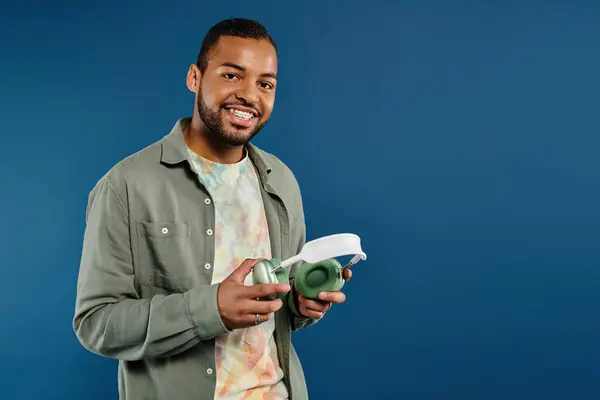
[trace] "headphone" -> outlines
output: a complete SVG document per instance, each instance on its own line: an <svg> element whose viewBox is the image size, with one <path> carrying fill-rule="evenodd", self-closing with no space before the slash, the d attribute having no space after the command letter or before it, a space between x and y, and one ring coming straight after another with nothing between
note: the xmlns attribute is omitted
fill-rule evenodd
<svg viewBox="0 0 600 400"><path fill-rule="evenodd" d="M318 294L322 291L338 291L344 286L343 271L344 269L338 260L334 258L331 258L313 263L303 263L298 269L295 276L295 286L297 291L301 293L304 297L312 299L318 299ZM253 269L253 280L255 284L289 283L289 271L283 268L273 271L280 263L279 259L274 258L269 260L264 259L256 263ZM283 299L287 293L276 293L264 298L271 300L277 298Z"/></svg>
<svg viewBox="0 0 600 400"><path fill-rule="evenodd" d="M323 291L338 291L344 286L343 271L361 260L366 260L366 255L362 250L360 237L354 234L344 233L322 237L305 243L300 253L283 261L276 258L268 260L264 259L257 262L253 268L253 280L255 284L289 283L289 272L288 267L302 260L302 262L295 275L295 287L305 298L318 299L318 294ZM348 264L342 267L336 258L343 255L354 255ZM283 300L285 293L269 295L265 298L270 299L279 298Z"/></svg>

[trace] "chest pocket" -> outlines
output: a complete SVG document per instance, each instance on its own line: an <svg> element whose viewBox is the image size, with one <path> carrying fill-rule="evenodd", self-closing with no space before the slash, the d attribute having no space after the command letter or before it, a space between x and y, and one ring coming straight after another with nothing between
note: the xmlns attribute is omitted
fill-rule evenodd
<svg viewBox="0 0 600 400"><path fill-rule="evenodd" d="M185 291L191 278L191 270L192 260L190 227L187 223L161 222L153 222L139 221L137 226L138 240L138 253L139 265L138 270L141 276L142 284L154 286L176 292Z"/></svg>

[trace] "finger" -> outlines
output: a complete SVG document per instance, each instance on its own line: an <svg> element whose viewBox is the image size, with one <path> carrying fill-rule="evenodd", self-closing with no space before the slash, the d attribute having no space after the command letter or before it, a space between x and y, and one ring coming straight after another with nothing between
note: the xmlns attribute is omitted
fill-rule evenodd
<svg viewBox="0 0 600 400"><path fill-rule="evenodd" d="M307 299L305 298L302 302L303 307L312 311L321 312L327 312L330 307L330 303L311 299Z"/></svg>
<svg viewBox="0 0 600 400"><path fill-rule="evenodd" d="M341 304L345 302L346 298L345 294L342 292L338 291L334 291L332 292L320 292L319 295L319 299L336 304Z"/></svg>
<svg viewBox="0 0 600 400"><path fill-rule="evenodd" d="M313 310L309 309L306 305L312 299L305 298L302 294L298 292L298 310L300 314L308 318L319 319L323 317L324 313L323 311Z"/></svg>
<svg viewBox="0 0 600 400"><path fill-rule="evenodd" d="M303 305L299 305L299 312L306 317L315 319L319 319L323 317L325 312L313 310L308 308Z"/></svg>
<svg viewBox="0 0 600 400"><path fill-rule="evenodd" d="M346 282L350 280L352 276L352 271L348 268L343 271L343 278Z"/></svg>
<svg viewBox="0 0 600 400"><path fill-rule="evenodd" d="M250 286L246 287L245 293L245 297L254 299L259 298L265 297L273 294L282 293L286 293L290 291L290 284L260 284L258 285Z"/></svg>
<svg viewBox="0 0 600 400"><path fill-rule="evenodd" d="M244 313L249 314L267 314L275 312L279 310L283 306L283 302L279 299L273 300L249 300L244 303L243 307Z"/></svg>
<svg viewBox="0 0 600 400"><path fill-rule="evenodd" d="M272 316L272 314L264 314L257 313L253 314L248 314L243 317L243 324L246 326L254 326L259 325L266 322L270 320Z"/></svg>
<svg viewBox="0 0 600 400"><path fill-rule="evenodd" d="M229 275L228 279L230 279L240 283L243 283L246 277L252 270L253 266L261 259L246 259Z"/></svg>

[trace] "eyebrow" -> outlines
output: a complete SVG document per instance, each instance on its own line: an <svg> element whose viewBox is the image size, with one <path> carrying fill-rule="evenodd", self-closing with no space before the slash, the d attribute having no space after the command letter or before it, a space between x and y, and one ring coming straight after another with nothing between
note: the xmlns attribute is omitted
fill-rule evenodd
<svg viewBox="0 0 600 400"><path fill-rule="evenodd" d="M239 65L229 62L224 62L220 65L222 66L229 67L239 70L239 71L246 72L246 68L243 67ZM275 73L269 72L270 73L265 73L261 74L261 77L270 77L276 80L277 80L277 76Z"/></svg>

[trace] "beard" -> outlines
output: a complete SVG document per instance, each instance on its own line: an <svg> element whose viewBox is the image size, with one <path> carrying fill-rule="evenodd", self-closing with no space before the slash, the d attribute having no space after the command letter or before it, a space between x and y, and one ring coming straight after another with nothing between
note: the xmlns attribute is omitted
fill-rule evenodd
<svg viewBox="0 0 600 400"><path fill-rule="evenodd" d="M266 124L266 121L262 122L258 121L252 130L230 126L228 129L225 125L222 115L223 112L228 112L225 108L234 104L246 106L252 106L244 102L232 103L225 103L221 104L218 110L214 110L207 106L203 99L202 93L200 90L197 97L197 105L199 116L212 135L229 145L236 146L246 145L251 139L255 137ZM259 118L260 115L254 118Z"/></svg>

